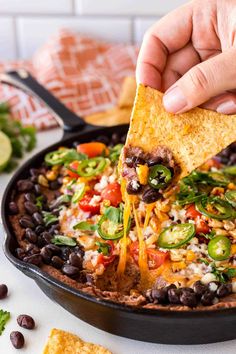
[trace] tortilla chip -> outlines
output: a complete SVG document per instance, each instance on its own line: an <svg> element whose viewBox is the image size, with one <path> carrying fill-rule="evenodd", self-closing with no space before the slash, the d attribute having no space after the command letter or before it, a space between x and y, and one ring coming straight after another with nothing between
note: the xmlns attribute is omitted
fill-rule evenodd
<svg viewBox="0 0 236 354"><path fill-rule="evenodd" d="M165 146L170 149L173 154L177 164L179 164L181 171L179 178L182 178L201 165L207 160L218 153L224 148L236 140L236 115L225 115L212 111L199 108L196 108L186 113L176 115L166 112L162 104L162 93L149 87L146 87L140 84L136 93L135 104L132 113L130 127L127 138L126 145L141 147L146 152L150 152L157 146Z"/></svg>
<svg viewBox="0 0 236 354"><path fill-rule="evenodd" d="M56 329L52 329L47 343L45 348L42 354L92 354L112 354L110 351L99 345L94 344L85 342L77 336L68 332L62 330Z"/></svg>
<svg viewBox="0 0 236 354"><path fill-rule="evenodd" d="M121 109L117 108L113 108L109 110L104 112L96 113L86 117L85 120L88 123L96 125L106 126L110 126L123 124L127 124L129 123L132 109L131 107L129 108L125 108Z"/></svg>
<svg viewBox="0 0 236 354"><path fill-rule="evenodd" d="M119 108L123 108L132 107L134 102L136 91L136 81L134 77L126 77L123 82L120 94L118 101L118 106Z"/></svg>

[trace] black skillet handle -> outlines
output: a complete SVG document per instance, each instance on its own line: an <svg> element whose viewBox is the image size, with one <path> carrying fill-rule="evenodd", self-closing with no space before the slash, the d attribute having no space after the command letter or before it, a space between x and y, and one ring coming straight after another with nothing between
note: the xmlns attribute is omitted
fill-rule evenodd
<svg viewBox="0 0 236 354"><path fill-rule="evenodd" d="M48 91L32 76L24 69L20 69L16 71L11 71L1 74L0 75L0 82L1 82L17 87L38 98L44 103L45 103L59 124L64 130L68 132L81 130L86 124L83 119L71 111L64 105L52 94Z"/></svg>

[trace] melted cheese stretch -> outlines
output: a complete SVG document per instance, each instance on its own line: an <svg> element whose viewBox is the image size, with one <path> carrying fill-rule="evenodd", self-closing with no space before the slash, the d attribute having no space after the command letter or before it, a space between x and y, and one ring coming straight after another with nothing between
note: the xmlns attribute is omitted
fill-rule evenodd
<svg viewBox="0 0 236 354"><path fill-rule="evenodd" d="M133 210L136 226L138 235L139 245L139 264L141 279L141 283L143 282L147 275L148 269L147 257L145 239L144 241L143 233L143 229L140 227L138 218L137 209L136 211L135 206L133 203Z"/></svg>
<svg viewBox="0 0 236 354"><path fill-rule="evenodd" d="M154 210L155 204L156 203L151 203L153 204L148 204L146 207L146 212L144 224L144 230L147 227L150 220L151 215L153 208Z"/></svg>
<svg viewBox="0 0 236 354"><path fill-rule="evenodd" d="M120 242L120 253L119 262L117 270L118 276L120 276L124 273L126 264L127 252L127 233L130 215L131 215L131 208L130 199L128 195L124 191L124 197L125 201L123 218L124 230L124 235Z"/></svg>

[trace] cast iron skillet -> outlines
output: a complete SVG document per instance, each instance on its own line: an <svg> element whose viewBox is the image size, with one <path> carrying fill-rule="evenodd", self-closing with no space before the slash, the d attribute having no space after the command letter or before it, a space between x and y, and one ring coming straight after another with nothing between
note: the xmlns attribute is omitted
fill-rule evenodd
<svg viewBox="0 0 236 354"><path fill-rule="evenodd" d="M101 329L114 334L138 340L160 343L173 344L198 344L223 341L236 338L236 308L207 311L190 311L184 312L161 310L154 310L129 307L96 298L74 289L57 280L33 265L21 261L15 257L16 241L7 213L7 206L10 200L10 195L19 179L27 177L30 168L40 166L46 153L56 149L63 144L70 147L73 141L83 142L92 140L102 134L110 137L114 132L123 134L127 132L128 125L123 125L111 127L97 127L85 124L83 120L70 111L30 76L27 72L21 70L17 72L10 72L1 76L0 80L21 88L29 92L33 93L46 103L64 129L64 135L62 140L37 154L26 162L15 174L10 181L5 191L2 202L2 219L6 234L4 245L4 251L6 256L14 266L33 279L48 297L76 316L90 324Z"/></svg>

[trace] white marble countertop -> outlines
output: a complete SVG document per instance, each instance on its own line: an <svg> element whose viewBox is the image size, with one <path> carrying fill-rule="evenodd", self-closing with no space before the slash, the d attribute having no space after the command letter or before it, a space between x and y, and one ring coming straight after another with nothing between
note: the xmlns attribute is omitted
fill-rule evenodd
<svg viewBox="0 0 236 354"><path fill-rule="evenodd" d="M25 337L26 343L25 348L19 351L19 353L30 354L41 354L51 328L55 327L73 332L85 340L105 345L113 354L201 354L236 354L236 340L227 342L207 345L183 346L178 345L174 346L148 343L128 339L112 335L103 331L97 329L80 320L69 313L61 307L53 302L43 294L34 281L28 278L9 263L3 254L2 247L0 247L0 283L6 283L9 288L9 296L5 299L0 301L0 308L11 312L11 319L0 339L0 354L12 354L18 352L12 346L9 339L9 335L12 330L19 330L16 320L17 316L24 313L31 315L35 319L37 326L34 331L28 331L20 328ZM62 133L59 128L51 131L43 132L38 134L38 146L34 153L60 139ZM11 176L3 173L0 177L0 197ZM1 231L0 239L2 244L3 236Z"/></svg>

